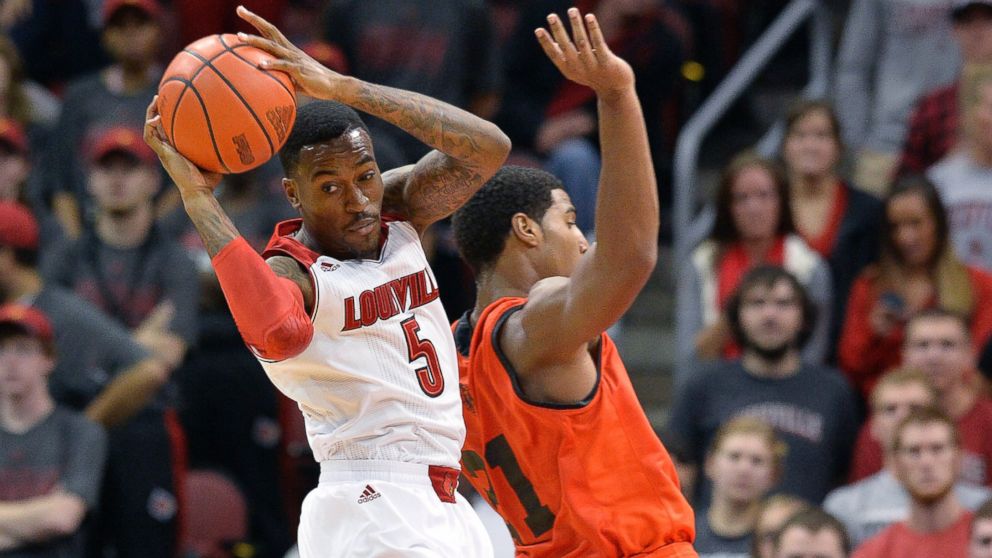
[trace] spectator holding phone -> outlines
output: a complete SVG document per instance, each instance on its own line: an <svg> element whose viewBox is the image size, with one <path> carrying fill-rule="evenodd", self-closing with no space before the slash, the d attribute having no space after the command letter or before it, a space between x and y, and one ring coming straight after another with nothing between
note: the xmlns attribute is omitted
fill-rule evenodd
<svg viewBox="0 0 992 558"><path fill-rule="evenodd" d="M992 333L992 275L963 263L950 244L947 215L935 187L925 177L911 176L898 181L886 200L880 262L866 268L852 286L838 349L839 364L855 387L867 398L881 373L899 365L905 324L909 317L924 309L939 308L959 314L967 319L975 348L981 347Z"/></svg>

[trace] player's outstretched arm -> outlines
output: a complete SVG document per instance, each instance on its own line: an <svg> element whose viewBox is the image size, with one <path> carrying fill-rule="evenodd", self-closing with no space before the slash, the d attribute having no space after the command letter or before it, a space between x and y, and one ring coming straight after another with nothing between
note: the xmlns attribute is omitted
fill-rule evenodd
<svg viewBox="0 0 992 558"><path fill-rule="evenodd" d="M554 282L555 288L541 283L534 290L521 318L524 327L535 333L553 332L557 347L552 349L569 353L593 339L620 318L633 302L653 271L656 262L659 209L656 183L642 110L636 94L633 71L626 62L611 52L593 15L582 15L573 7L567 12L572 34L570 38L561 19L553 14L548 17L549 29L536 29L537 38L547 55L566 78L592 88L597 94L602 163L595 217L597 242L581 260L568 282Z"/></svg>
<svg viewBox="0 0 992 558"><path fill-rule="evenodd" d="M237 14L253 25L262 36L240 35L248 44L263 49L278 58L265 67L286 72L302 92L314 97L338 101L394 124L434 149L414 165L392 173L388 186L399 189L399 195L387 195L387 203L395 199L397 205L383 209L405 215L416 228L422 230L432 223L449 215L471 197L500 167L508 155L511 146L509 138L495 125L468 112L438 100L420 94L365 82L350 76L341 75L321 65L292 44L275 26L240 6Z"/></svg>
<svg viewBox="0 0 992 558"><path fill-rule="evenodd" d="M313 331L307 310L313 307L315 294L306 271L293 261L283 257L272 258L268 265L248 244L240 234L214 196L214 190L221 180L221 175L200 169L176 150L169 142L162 126L156 97L147 108L144 139L158 155L164 167L178 188L185 208L211 258L213 267L239 330L245 342L264 358L278 360L297 355L309 344Z"/></svg>

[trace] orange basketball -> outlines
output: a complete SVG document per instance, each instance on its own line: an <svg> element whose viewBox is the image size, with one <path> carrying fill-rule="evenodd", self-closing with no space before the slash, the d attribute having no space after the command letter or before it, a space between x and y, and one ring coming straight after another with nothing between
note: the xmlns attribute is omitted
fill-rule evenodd
<svg viewBox="0 0 992 558"><path fill-rule="evenodd" d="M284 72L264 70L257 66L262 60L273 58L268 53L248 45L232 33L205 37L190 44L171 61L159 85L158 107L167 138L179 152L203 169L221 173L241 173L263 164L279 151L293 126L296 113L296 96L291 80Z"/></svg>

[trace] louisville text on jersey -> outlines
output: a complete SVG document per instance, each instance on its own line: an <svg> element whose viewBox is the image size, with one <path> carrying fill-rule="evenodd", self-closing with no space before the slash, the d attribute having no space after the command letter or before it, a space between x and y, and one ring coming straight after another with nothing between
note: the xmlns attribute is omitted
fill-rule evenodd
<svg viewBox="0 0 992 558"><path fill-rule="evenodd" d="M345 310L345 322L342 331L349 331L373 325L378 321L388 319L436 300L440 296L437 287L429 273L425 269L380 285L360 293L357 305L354 297L348 297L344 300Z"/></svg>

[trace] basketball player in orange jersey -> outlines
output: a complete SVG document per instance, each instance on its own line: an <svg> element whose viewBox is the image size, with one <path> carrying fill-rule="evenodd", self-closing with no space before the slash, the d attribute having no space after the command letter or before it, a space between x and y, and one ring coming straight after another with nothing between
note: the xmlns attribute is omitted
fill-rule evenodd
<svg viewBox="0 0 992 558"><path fill-rule="evenodd" d="M467 432L461 467L471 483L505 519L515 539L518 557L693 557L694 520L692 510L682 496L673 464L643 413L614 344L603 331L628 309L655 267L659 218L657 193L644 122L630 66L608 50L594 15L581 16L575 8L568 10L572 39L558 16L549 15L549 28L535 31L548 57L568 79L592 88L597 95L603 163L595 216L597 243L591 246L577 227L575 210L559 181L544 171L505 166L454 215L454 232L462 255L477 272L477 305L453 326L460 354L460 381Z"/></svg>
<svg viewBox="0 0 992 558"><path fill-rule="evenodd" d="M271 24L239 7L239 14L263 34L245 40L279 58L268 67L290 74L299 92L320 100L299 108L296 122L280 154L285 172L284 191L302 217L279 224L262 258L247 245L212 194L221 177L198 169L169 144L153 100L144 135L177 185L188 214L202 238L240 332L274 384L301 407L311 448L321 467L320 483L304 500L298 538L303 558L400 556L409 557L492 557L491 543L468 502L456 493L460 452L464 436L454 342L419 238L427 227L462 204L500 167L509 152L510 142L496 126L452 106L421 95L367 83L326 69L294 46ZM368 130L351 106L384 119L436 149L415 164L379 174Z"/></svg>

